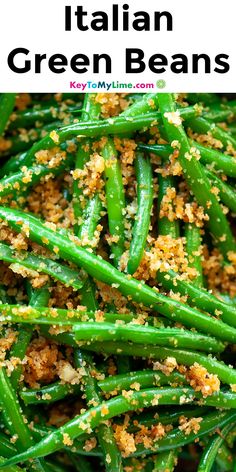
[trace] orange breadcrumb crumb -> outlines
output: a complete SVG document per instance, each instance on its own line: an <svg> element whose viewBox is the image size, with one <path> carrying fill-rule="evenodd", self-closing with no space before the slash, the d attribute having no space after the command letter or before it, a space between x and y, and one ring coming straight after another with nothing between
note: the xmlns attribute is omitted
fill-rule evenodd
<svg viewBox="0 0 236 472"><path fill-rule="evenodd" d="M206 368L202 366L197 363L194 363L187 372L186 377L192 387L196 391L201 391L203 398L213 394L215 392L219 391L220 387L220 382L216 374L209 374Z"/></svg>

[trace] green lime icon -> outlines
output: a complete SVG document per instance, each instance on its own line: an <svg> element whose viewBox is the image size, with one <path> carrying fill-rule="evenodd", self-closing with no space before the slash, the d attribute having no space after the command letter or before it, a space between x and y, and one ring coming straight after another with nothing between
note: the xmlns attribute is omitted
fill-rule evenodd
<svg viewBox="0 0 236 472"><path fill-rule="evenodd" d="M156 84L157 88L161 89L165 88L166 84L165 80L161 79L157 81Z"/></svg>

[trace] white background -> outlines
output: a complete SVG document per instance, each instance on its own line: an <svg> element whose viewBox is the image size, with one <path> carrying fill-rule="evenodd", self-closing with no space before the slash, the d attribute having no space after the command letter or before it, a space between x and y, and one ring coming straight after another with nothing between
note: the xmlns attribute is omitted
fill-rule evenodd
<svg viewBox="0 0 236 472"><path fill-rule="evenodd" d="M131 30L127 32L94 32L90 30L86 32L81 32L76 29L75 24L72 32L65 32L64 25L64 5L72 5L72 10L78 5L83 5L90 13L98 10L111 11L111 3L124 4L118 0L89 0L85 1L69 0L0 0L0 92L18 91L41 92L50 92L54 91L69 92L70 81L85 82L89 80L99 80L127 82L155 82L159 79L164 79L166 83L165 91L179 92L187 91L236 92L236 60L235 31L236 5L234 0L167 0L126 0L130 7L130 12L144 10L148 12L169 10L173 17L173 32L168 32L164 29L160 32L135 32ZM218 74L214 72L210 74L199 73L177 74L168 71L163 74L153 74L147 67L145 72L141 74L125 74L125 50L132 47L144 49L146 60L153 54L161 53L170 58L173 54L182 53L187 55L190 59L189 63L191 69L191 54L207 53L211 58L214 69L214 58L217 54L224 53L229 55L230 71L225 74ZM62 53L70 59L75 54L82 53L91 57L95 53L108 53L112 58L112 74L107 75L103 73L92 75L92 68L85 74L74 73L68 65L66 73L60 74L51 73L45 60L41 74L34 74L34 53L46 53L48 58L51 54ZM23 47L30 50L28 58L32 60L32 71L24 74L17 74L11 71L7 64L7 58L10 51L17 47Z"/></svg>

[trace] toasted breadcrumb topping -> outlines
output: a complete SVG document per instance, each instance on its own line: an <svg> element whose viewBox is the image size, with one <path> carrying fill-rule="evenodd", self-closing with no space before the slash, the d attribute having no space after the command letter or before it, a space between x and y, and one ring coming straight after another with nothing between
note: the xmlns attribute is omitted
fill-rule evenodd
<svg viewBox="0 0 236 472"><path fill-rule="evenodd" d="M203 418L201 417L196 418L194 417L189 419L182 415L179 419L179 429L184 432L185 435L189 435L191 432L195 432L193 433L196 434L199 432L200 428L200 424Z"/></svg>
<svg viewBox="0 0 236 472"><path fill-rule="evenodd" d="M208 373L207 369L197 363L194 363L187 372L186 377L190 384L193 389L198 392L199 391L202 393L203 397L206 397L213 394L214 392L218 392L220 388L220 381L217 376L218 375Z"/></svg>
<svg viewBox="0 0 236 472"><path fill-rule="evenodd" d="M129 104L129 101L127 97L127 94L123 93L115 94L117 93L97 93L95 99L95 101L101 105L101 115L103 118L107 118L118 115L119 114L127 108Z"/></svg>

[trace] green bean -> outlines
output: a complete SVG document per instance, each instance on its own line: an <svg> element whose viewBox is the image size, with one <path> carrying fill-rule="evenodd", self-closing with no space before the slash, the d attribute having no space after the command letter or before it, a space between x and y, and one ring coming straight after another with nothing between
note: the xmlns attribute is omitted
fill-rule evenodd
<svg viewBox="0 0 236 472"><path fill-rule="evenodd" d="M97 310L98 309L98 305L95 294L95 285L92 279L88 277L86 273L82 270L81 273L81 277L83 281L83 286L80 291L82 305L86 307L88 311L93 312Z"/></svg>
<svg viewBox="0 0 236 472"><path fill-rule="evenodd" d="M157 292L143 283L121 273L117 269L107 262L99 257L92 254L85 249L76 245L62 235L57 231L53 231L47 227L37 218L33 216L11 208L0 207L0 218L7 219L9 225L19 233L23 225L27 224L29 231L29 235L30 239L43 245L52 250L56 247L58 248L58 255L84 268L89 274L97 279L110 285L115 283L122 293L131 297L136 301L145 305L150 306L168 318L180 322L189 327L195 327L201 331L214 336L224 341L235 342L236 337L233 329L224 323L203 313L180 302L165 296ZM229 305L229 309L233 315L233 307ZM233 323L233 319L229 322Z"/></svg>
<svg viewBox="0 0 236 472"><path fill-rule="evenodd" d="M124 234L125 230L124 223L125 199L124 189L122 179L122 175L119 161L118 161L116 148L112 140L108 138L102 150L102 155L105 161L105 167L104 174L105 182L106 200L109 232L112 237L117 238L117 241L111 244L111 250L115 266L118 267L120 259L124 251Z"/></svg>
<svg viewBox="0 0 236 472"><path fill-rule="evenodd" d="M9 439L4 433L0 432L0 457L2 457L6 458L14 456L17 452L16 446L12 444ZM2 462L2 459L0 459L0 462Z"/></svg>
<svg viewBox="0 0 236 472"><path fill-rule="evenodd" d="M209 133L215 138L221 142L223 148L227 150L229 145L231 145L235 150L236 148L236 141L232 135L224 130L205 118L200 116L189 120L187 119L184 124L189 127L195 132L202 134L209 134Z"/></svg>
<svg viewBox="0 0 236 472"><path fill-rule="evenodd" d="M95 231L97 227L99 221L101 217L102 206L102 202L98 193L96 193L92 198L88 200L87 204L83 213L83 224L81 224L77 233L79 238L83 241L87 241L87 245L93 240Z"/></svg>
<svg viewBox="0 0 236 472"><path fill-rule="evenodd" d="M35 445L31 447L26 451L15 456L6 461L2 466L12 465L30 459L45 456L59 450L63 445L64 435L68 434L71 440L79 437L84 431L84 429L95 429L101 422L131 410L136 410L140 408L151 406L153 401L158 398L158 405L179 404L184 396L186 402L193 401L194 397L199 398L203 404L235 408L236 404L236 395L228 392L220 393L212 397L202 398L200 395L189 388L178 388L174 389L170 388L162 389L150 389L133 392L131 397L118 396L89 409L84 413L72 419L56 430L48 435ZM205 422L200 434L205 434L215 428L226 424L235 420L236 413L227 413L217 412L217 424L215 420L215 415L209 415L208 420ZM172 447L178 447L182 444L175 445L171 439L171 432L167 442L166 438L160 440L159 445L162 445L162 450ZM186 439L186 435L181 431L174 436L176 443L176 436L180 443L180 438L185 443L191 442L195 436L200 436L192 433Z"/></svg>
<svg viewBox="0 0 236 472"><path fill-rule="evenodd" d="M185 226L186 250L188 257L188 265L196 270L196 277L192 280L192 284L198 287L203 287L203 274L202 270L201 251L201 241L202 243L201 237L200 228L195 225L196 224L188 223Z"/></svg>
<svg viewBox="0 0 236 472"><path fill-rule="evenodd" d="M148 346L121 342L117 343L107 341L102 343L96 342L91 344L83 345L82 349L84 350L106 354L125 355L162 360L168 357L174 357L179 364L183 364L187 366L192 366L195 362L206 368L209 373L216 374L223 383L230 384L234 384L236 377L236 370L217 360L209 355L206 356L197 352L184 350L173 349L156 346Z"/></svg>
<svg viewBox="0 0 236 472"><path fill-rule="evenodd" d="M200 162L205 164L209 164L210 167L223 172L230 177L236 177L236 161L234 157L223 153L217 150L209 148L195 141L188 139L189 144L197 149L200 153ZM139 143L138 145L138 149L156 154L165 159L169 157L173 152L173 148L169 145L151 145Z"/></svg>
<svg viewBox="0 0 236 472"><path fill-rule="evenodd" d="M3 408L2 412L4 420L9 431L13 438L16 436L16 440L15 442L18 452L22 452L24 450L29 446L34 444L34 442L29 429L22 414L22 410L20 406L18 398L11 384L11 382L6 374L5 368L0 369L0 376L1 394L0 403L2 408ZM45 463L43 458L39 459L33 460L32 464L29 464L29 470L39 472L49 472L49 469Z"/></svg>
<svg viewBox="0 0 236 472"><path fill-rule="evenodd" d="M10 116L15 105L15 101L16 95L15 93L2 93L0 96L0 118L1 116L0 123L0 136L2 136L4 132L8 122Z"/></svg>
<svg viewBox="0 0 236 472"><path fill-rule="evenodd" d="M61 117L69 117L72 112L79 111L82 104L78 102L76 105L70 105L65 107L64 104L60 105L56 104L51 106L47 105L41 106L37 105L32 108L21 111L14 112L10 119L10 122L8 127L8 131L17 129L18 128L28 128L35 125L37 121L40 125L45 123L52 122Z"/></svg>
<svg viewBox="0 0 236 472"><path fill-rule="evenodd" d="M0 373L0 382L1 392L0 403L3 417L6 425L12 436L17 435L16 441L15 443L18 450L22 450L26 449L33 444L31 436L28 427L23 420L22 411L19 405L19 400L18 400L15 392L10 383L10 381L6 373L5 368L1 368Z"/></svg>
<svg viewBox="0 0 236 472"><path fill-rule="evenodd" d="M10 466L5 468L5 472L26 472L26 469L25 468L23 469L17 466ZM0 463L3 463L4 461L4 457L0 457Z"/></svg>
<svg viewBox="0 0 236 472"><path fill-rule="evenodd" d="M19 333L18 332L17 342L13 346L10 352L10 357L15 357L21 360L25 357L26 351L29 343L32 336L33 330L33 325L24 325L24 327L20 326ZM32 289L31 283L28 286L28 291L30 291L30 297L29 304L35 308L43 304L47 305L50 295L47 287L43 287L39 289ZM19 381L22 373L22 364L17 365L11 374L10 378L12 387L17 390L19 385Z"/></svg>
<svg viewBox="0 0 236 472"><path fill-rule="evenodd" d="M216 297L205 289L197 287L192 283L181 279L175 271L169 270L167 273L161 272L158 273L158 279L166 289L176 291L182 294L188 296L188 301L199 309L203 310L217 316L220 315L221 319L226 323L232 326L236 327L236 308L231 304L227 303Z"/></svg>
<svg viewBox="0 0 236 472"><path fill-rule="evenodd" d="M233 457L232 452L226 445L226 444L223 443L220 447L217 454L216 459L216 463L220 470L224 472L231 472L232 470Z"/></svg>
<svg viewBox="0 0 236 472"><path fill-rule="evenodd" d="M164 472L168 471L169 472L173 472L175 468L176 464L177 466L178 451L174 450L169 450L171 451L166 451L159 454L158 454L154 464L153 472Z"/></svg>
<svg viewBox="0 0 236 472"><path fill-rule="evenodd" d="M174 429L156 443L156 448L158 452L167 451L171 448L171 449L175 449L186 445L191 443L200 438L231 422L235 420L235 413L229 412L216 412L208 414L204 417L200 423L200 429L197 434L192 432L188 435L183 431L179 430L179 428ZM137 450L132 456L138 457L144 454L150 454L155 451L146 448L142 445L138 445Z"/></svg>
<svg viewBox="0 0 236 472"><path fill-rule="evenodd" d="M39 128L35 128L28 130L22 130L22 134L16 134L9 136L8 134L5 138L9 145L9 147L3 151L0 152L0 156L6 157L29 150L30 150L31 146L34 146L38 141L42 139L46 132L52 131L56 128L62 126L63 122L58 120L54 122L47 124L43 129ZM55 142L53 146L50 147L55 147Z"/></svg>
<svg viewBox="0 0 236 472"><path fill-rule="evenodd" d="M88 341L91 343L95 342L112 341L116 342L121 341L129 341L135 343L147 345L155 345L178 348L184 348L188 349L201 350L209 352L220 352L224 349L224 345L220 342L213 338L177 328L157 328L144 326L140 326L136 324L119 324L94 322L90 323L89 322L81 323L81 322L73 325L73 330L76 341Z"/></svg>
<svg viewBox="0 0 236 472"><path fill-rule="evenodd" d="M100 110L100 105L95 102L95 94L86 94L85 97L81 117L82 120L97 120L99 116ZM82 216L83 213L81 205L81 198L83 194L83 188L78 186L78 181L74 179L73 186L73 206L76 223L75 229L77 234L80 225L78 222ZM89 160L91 152L92 152L90 140L84 140L79 144L78 148L75 161L75 169L83 169L85 165Z"/></svg>
<svg viewBox="0 0 236 472"><path fill-rule="evenodd" d="M32 389L27 389L23 388L20 392L20 396L26 405L33 404L49 404L55 401L62 399L71 394L77 393L80 391L80 387L78 385L64 384L60 382L56 382L40 388Z"/></svg>
<svg viewBox="0 0 236 472"><path fill-rule="evenodd" d="M231 100L231 101L223 103L211 104L209 108L209 109L203 112L203 116L208 120L216 122L223 122L225 121L231 123L234 119L235 121L236 113L236 102L235 100Z"/></svg>
<svg viewBox="0 0 236 472"><path fill-rule="evenodd" d="M74 179L73 186L73 207L76 223L74 229L79 238L88 243L94 239L96 229L101 216L102 206L102 202L98 193L96 193L92 198L88 200L83 211L80 200L83 198L83 188L78 186L78 182ZM81 114L82 119L92 119L96 120L99 118L100 110L100 104L95 102L95 94L86 94L83 106L82 115ZM76 169L83 169L85 165L89 160L91 151L91 142L88 138L79 144L75 165ZM81 298L85 306L92 308L96 305L95 300L92 293L93 289L93 282L87 275L83 277L86 286L81 290Z"/></svg>
<svg viewBox="0 0 236 472"><path fill-rule="evenodd" d="M72 157L70 154L66 159L61 162L57 167L49 167L45 165L37 165L30 167L25 167L23 166L21 170L3 178L0 181L0 197L4 197L11 194L16 195L32 186L33 186L40 182L41 179L47 175L51 174L52 175L57 176L64 172L67 168L68 169L72 161Z"/></svg>
<svg viewBox="0 0 236 472"><path fill-rule="evenodd" d="M196 103L198 102L203 103L207 105L211 105L220 102L220 98L217 94L213 93L189 93L188 92L187 97L188 102L192 103Z"/></svg>
<svg viewBox="0 0 236 472"><path fill-rule="evenodd" d="M198 472L210 472L212 469L213 464L215 460L219 449L223 443L225 438L235 425L235 417L233 413L232 418L232 422L226 425L221 431L220 436L217 432L210 440L205 448L200 461L198 468Z"/></svg>
<svg viewBox="0 0 236 472"><path fill-rule="evenodd" d="M96 313L84 310L73 310L50 308L40 306L34 307L35 306L18 305L0 304L1 322L31 323L42 324L55 324L59 326L69 326L78 321L94 321L96 318ZM132 314L103 313L104 321L111 323L114 323L118 321L127 322L131 322L135 320Z"/></svg>
<svg viewBox="0 0 236 472"><path fill-rule="evenodd" d="M145 158L143 154L138 152L135 159L135 164L137 184L137 212L135 216L135 222L133 228L127 265L127 270L128 274L133 274L137 269L142 259L151 220L151 211L153 203L153 193L152 172L150 160Z"/></svg>
<svg viewBox="0 0 236 472"><path fill-rule="evenodd" d="M231 211L236 212L236 193L235 188L221 180L218 176L211 172L206 169L204 169L204 171L209 179L210 182L215 186L218 191L219 189L219 195L220 199Z"/></svg>
<svg viewBox="0 0 236 472"><path fill-rule="evenodd" d="M27 293L29 297L29 305L35 309L37 309L41 307L47 307L50 296L50 292L49 291L48 286L40 287L42 288L33 289L32 285L29 282L27 285Z"/></svg>
<svg viewBox="0 0 236 472"><path fill-rule="evenodd" d="M143 425L148 428L156 424L160 423L164 425L175 424L179 424L179 418L184 415L186 418L199 417L197 416L203 417L211 411L208 407L199 407L195 405L190 407L184 407L176 408L176 406L171 408L158 409L158 413L153 416L153 410L147 411L146 410L142 413L132 415L132 420L133 424ZM135 432L139 431L140 427L130 425L127 429L128 432Z"/></svg>
<svg viewBox="0 0 236 472"><path fill-rule="evenodd" d="M25 326L24 329L20 328L18 333L17 340L17 341L13 346L10 352L10 358L12 357L16 357L20 359L21 360L24 358L26 351L32 335L32 327L30 326ZM22 365L17 365L11 374L11 378L10 376L12 386L16 391L21 376L22 370Z"/></svg>
<svg viewBox="0 0 236 472"><path fill-rule="evenodd" d="M12 268L14 271L17 267L17 271L23 267L31 270L37 273L43 273L47 274L63 283L67 286L72 286L76 290L81 289L83 282L78 271L69 267L52 260L43 256L35 256L34 254L22 251L21 252L15 251L9 246L3 243L0 243L0 259L8 263L12 264Z"/></svg>
<svg viewBox="0 0 236 472"><path fill-rule="evenodd" d="M170 122L168 120L169 113L176 113L174 103L170 94L159 94L159 105L163 115L163 122L170 141L171 142L178 141L180 146L179 160L183 170L187 183L195 196L199 204L203 206L209 217L208 225L216 243L226 259L228 251L232 250L232 251L236 250L236 246L234 238L231 232L229 224L215 195L211 193L210 184L200 164L193 155L185 133L181 125L177 126Z"/></svg>
<svg viewBox="0 0 236 472"><path fill-rule="evenodd" d="M159 214L158 223L158 233L161 235L170 236L173 238L178 238L179 236L179 224L177 220L170 221L166 216L162 217L160 217L160 213L162 201L165 195L166 195L167 189L176 187L175 186L175 181L173 177L171 176L167 176L163 177L159 172L158 177L158 216Z"/></svg>
<svg viewBox="0 0 236 472"><path fill-rule="evenodd" d="M145 114L158 108L157 96L154 92L149 94L145 94L138 100L137 100L128 107L119 115L121 116L130 117L134 116L134 117L139 114Z"/></svg>
<svg viewBox="0 0 236 472"><path fill-rule="evenodd" d="M110 376L98 382L99 388L104 392L108 392L125 390L129 390L131 385L137 383L139 384L141 388L148 388L153 386L170 385L174 383L181 384L187 383L185 377L177 372L174 372L167 376L161 372L157 371L149 370L145 370L143 371L129 372L129 375L119 374L114 376Z"/></svg>
<svg viewBox="0 0 236 472"><path fill-rule="evenodd" d="M101 136L126 134L127 133L138 131L151 126L159 119L161 119L161 114L157 112L152 112L145 115L142 114L134 116L120 116L97 121L98 120L80 122L61 127L56 130L60 144L65 141L74 137L82 138L91 137L96 138ZM32 160L36 152L42 149L49 149L55 146L55 143L50 135L48 135L35 143L27 153L27 159ZM183 108L181 112L181 116L189 118L198 115L197 111L190 107L191 109Z"/></svg>
<svg viewBox="0 0 236 472"><path fill-rule="evenodd" d="M103 452L106 471L109 472L122 472L123 470L121 456L114 439L112 428L109 424L99 424L97 434L99 442ZM93 403L97 404L101 403L102 399L99 393L96 388L96 384L93 378L90 373L92 365L91 364L91 360L88 355L80 353L77 349L75 352L75 363L77 367L81 367L85 369L86 375L86 383L84 384L84 388L87 404Z"/></svg>

